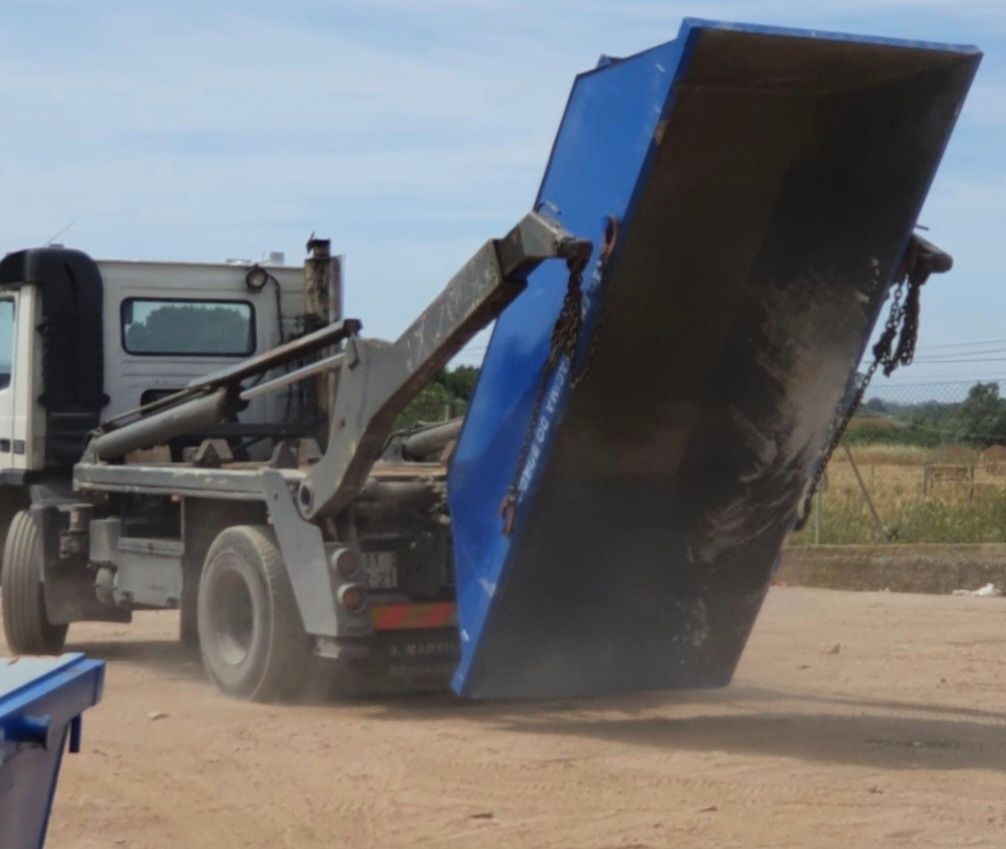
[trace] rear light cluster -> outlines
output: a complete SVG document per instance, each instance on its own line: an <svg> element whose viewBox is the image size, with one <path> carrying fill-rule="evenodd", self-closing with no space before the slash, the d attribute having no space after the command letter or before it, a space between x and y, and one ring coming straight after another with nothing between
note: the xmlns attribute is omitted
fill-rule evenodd
<svg viewBox="0 0 1006 849"><path fill-rule="evenodd" d="M331 554L331 566L342 581L350 581L361 572L361 557L356 551L346 548L338 548ZM337 591L337 599L340 605L346 610L354 613L362 611L367 606L367 590L362 584L354 582L342 584Z"/></svg>
<svg viewBox="0 0 1006 849"><path fill-rule="evenodd" d="M354 550L347 548L338 548L331 554L331 564L341 579L350 580L360 571L361 565L361 559L359 554Z"/></svg>
<svg viewBox="0 0 1006 849"><path fill-rule="evenodd" d="M367 601L367 593L363 585L352 583L342 585L339 589L337 596L339 602L343 608L350 612L360 612L366 607Z"/></svg>

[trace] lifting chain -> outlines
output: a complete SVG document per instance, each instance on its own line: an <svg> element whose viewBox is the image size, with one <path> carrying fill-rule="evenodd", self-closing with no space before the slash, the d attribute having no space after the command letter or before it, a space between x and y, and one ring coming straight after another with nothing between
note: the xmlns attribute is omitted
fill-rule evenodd
<svg viewBox="0 0 1006 849"><path fill-rule="evenodd" d="M893 290L890 310L883 331L872 349L873 360L859 381L851 400L834 426L831 437L811 480L794 530L799 531L804 527L811 513L811 502L832 456L863 399L873 377L879 369L888 378L899 366L912 364L917 339L920 308L920 292L930 273L947 271L950 266L950 257L925 240L913 235L898 270ZM878 261L872 259L871 266L875 288L880 285Z"/></svg>
<svg viewBox="0 0 1006 849"><path fill-rule="evenodd" d="M515 464L513 477L500 506L503 534L510 535L516 522L517 507L522 488L522 481L543 412L550 382L563 359L572 367L579 344L584 318L583 275L592 251L591 242L578 242L579 249L567 256L567 284L563 303L552 329L547 357L540 373L527 429ZM604 238L594 274L597 293L602 294L608 263L617 241L617 220L612 216L606 216ZM583 379L594 353L599 328L595 328L590 349L579 372L570 379L570 386L575 387Z"/></svg>

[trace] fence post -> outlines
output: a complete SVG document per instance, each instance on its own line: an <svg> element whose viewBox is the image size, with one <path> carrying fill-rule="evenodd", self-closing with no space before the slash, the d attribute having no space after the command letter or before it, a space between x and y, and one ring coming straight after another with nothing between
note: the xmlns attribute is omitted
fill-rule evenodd
<svg viewBox="0 0 1006 849"><path fill-rule="evenodd" d="M820 486L815 493L814 502L814 546L820 545L821 510L822 506L821 499L823 495Z"/></svg>
<svg viewBox="0 0 1006 849"><path fill-rule="evenodd" d="M853 471L864 499L868 507L878 532L883 540L890 540L891 534L883 524L877 512L859 469L847 444L843 443L843 447L844 451Z"/></svg>

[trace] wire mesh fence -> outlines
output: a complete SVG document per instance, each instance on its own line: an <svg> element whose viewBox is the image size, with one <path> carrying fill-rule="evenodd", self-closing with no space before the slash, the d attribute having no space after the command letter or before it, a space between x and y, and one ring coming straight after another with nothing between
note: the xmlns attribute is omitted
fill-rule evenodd
<svg viewBox="0 0 1006 849"><path fill-rule="evenodd" d="M1006 542L1006 378L962 379L932 381L879 381L871 388L828 467L814 500L812 516L804 529L793 536L792 545L893 542L914 543L961 543Z"/></svg>

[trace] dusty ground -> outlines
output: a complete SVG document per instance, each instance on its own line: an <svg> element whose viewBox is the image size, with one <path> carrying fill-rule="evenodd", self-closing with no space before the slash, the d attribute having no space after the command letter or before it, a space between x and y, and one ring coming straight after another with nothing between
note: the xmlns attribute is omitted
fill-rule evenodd
<svg viewBox="0 0 1006 849"><path fill-rule="evenodd" d="M82 626L71 631L71 647L109 659L105 700L85 717L84 753L66 759L51 825L49 849L124 847L391 847L400 846L701 847L1006 846L1006 600L781 589L773 589L733 687L720 692L625 696L586 703L471 706L443 698L377 703L277 707L236 703L217 694L173 641L177 621L169 614L142 615L134 626Z"/></svg>

